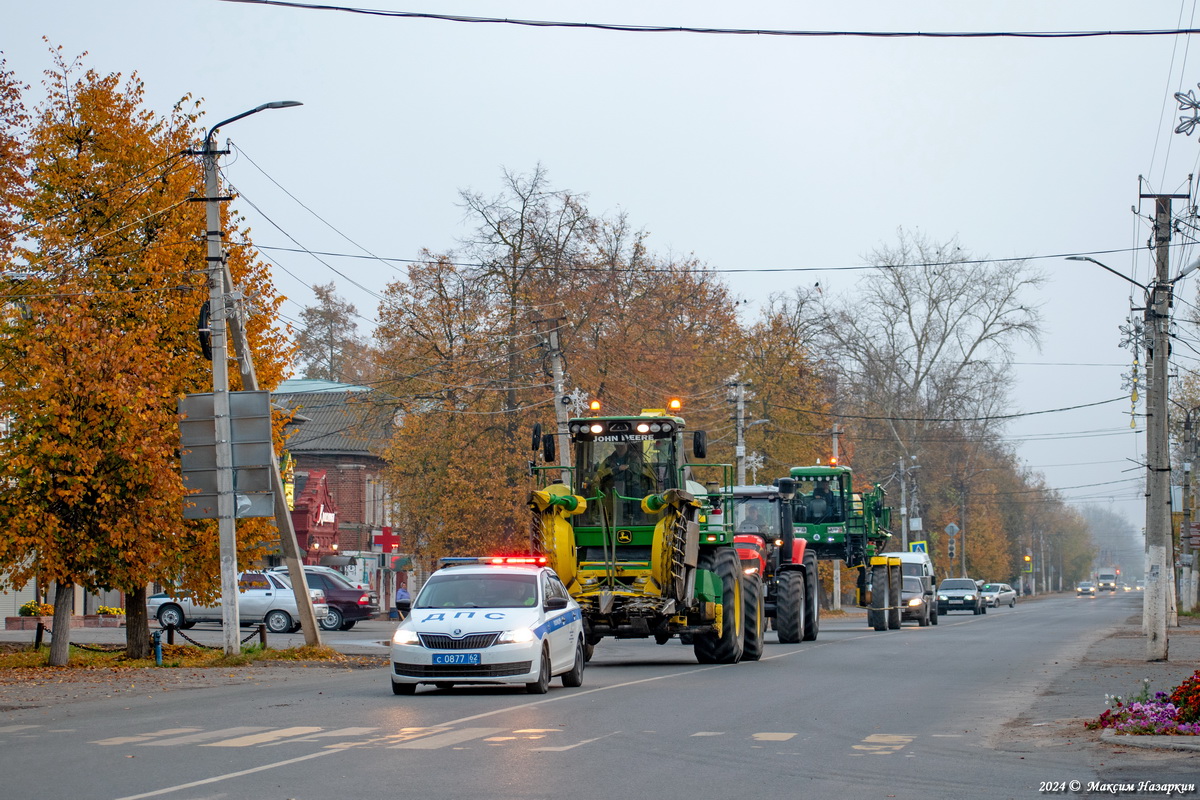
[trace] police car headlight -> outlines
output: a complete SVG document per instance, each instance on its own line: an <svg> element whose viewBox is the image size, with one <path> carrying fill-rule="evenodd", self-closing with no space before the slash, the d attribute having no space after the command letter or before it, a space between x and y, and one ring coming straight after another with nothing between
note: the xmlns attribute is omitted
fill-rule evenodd
<svg viewBox="0 0 1200 800"><path fill-rule="evenodd" d="M520 628L502 633L497 639L497 643L521 643L533 641L536 637L533 631L527 628Z"/></svg>
<svg viewBox="0 0 1200 800"><path fill-rule="evenodd" d="M393 643L403 645L417 644L419 640L418 634L413 630L406 628L398 628L394 634L393 639Z"/></svg>

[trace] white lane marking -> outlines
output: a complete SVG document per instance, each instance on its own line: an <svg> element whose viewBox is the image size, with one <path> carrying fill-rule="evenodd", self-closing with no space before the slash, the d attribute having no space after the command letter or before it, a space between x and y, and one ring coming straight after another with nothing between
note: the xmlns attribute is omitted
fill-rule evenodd
<svg viewBox="0 0 1200 800"><path fill-rule="evenodd" d="M699 731L690 735L693 737L701 737L720 736L724 735L724 732Z"/></svg>
<svg viewBox="0 0 1200 800"><path fill-rule="evenodd" d="M612 736L620 733L620 731L616 731L605 735L581 741L571 745L553 747L531 748L530 752L562 752Z"/></svg>
<svg viewBox="0 0 1200 800"><path fill-rule="evenodd" d="M239 777L285 766L340 752L337 748L318 751L308 755L225 774L148 792L124 797L116 800L142 800L146 798L158 796Z"/></svg>
<svg viewBox="0 0 1200 800"><path fill-rule="evenodd" d="M465 728L414 740L391 746L391 749L437 749L471 740L494 735L507 730L506 728L480 727L476 728Z"/></svg>
<svg viewBox="0 0 1200 800"><path fill-rule="evenodd" d="M268 730L266 726L241 726L200 732L185 736L142 742L140 746L165 746L193 744L219 738L236 736Z"/></svg>
<svg viewBox="0 0 1200 800"><path fill-rule="evenodd" d="M14 732L27 729L41 727L40 725L24 724L14 724L16 725L0 726L0 733Z"/></svg>
<svg viewBox="0 0 1200 800"><path fill-rule="evenodd" d="M797 733L773 732L752 733L753 739L760 741L775 741L780 742L789 740L797 735Z"/></svg>
<svg viewBox="0 0 1200 800"><path fill-rule="evenodd" d="M91 744L108 745L118 745L139 743L147 741L160 736L172 736L181 734L190 733L201 730L200 728L192 727L185 727L183 728L171 728L144 734L129 736L114 737L106 739L92 741Z"/></svg>
<svg viewBox="0 0 1200 800"><path fill-rule="evenodd" d="M305 735L321 731L322 727L306 726L298 726L287 728L278 729L200 745L202 747L246 747L273 742L279 739Z"/></svg>

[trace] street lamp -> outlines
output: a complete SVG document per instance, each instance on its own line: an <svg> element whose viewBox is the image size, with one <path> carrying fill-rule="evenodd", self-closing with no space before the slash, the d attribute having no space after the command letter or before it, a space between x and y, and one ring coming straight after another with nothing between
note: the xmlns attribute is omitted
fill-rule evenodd
<svg viewBox="0 0 1200 800"><path fill-rule="evenodd" d="M217 156L225 152L214 149L215 132L223 126L264 110L297 106L302 104L296 101L277 101L264 104L220 122L210 128L205 138L202 152L205 182L207 260L209 288L209 336L211 340L215 434L215 457L224 650L227 655L235 655L240 651L236 547L235 502L233 482L232 435L231 429L224 278L224 254L219 205L223 198L219 196Z"/></svg>

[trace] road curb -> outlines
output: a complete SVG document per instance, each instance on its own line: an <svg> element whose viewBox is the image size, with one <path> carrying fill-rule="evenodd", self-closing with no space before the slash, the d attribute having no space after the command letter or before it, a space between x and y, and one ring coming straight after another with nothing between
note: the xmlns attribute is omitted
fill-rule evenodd
<svg viewBox="0 0 1200 800"><path fill-rule="evenodd" d="M1153 735L1123 734L1110 729L1106 729L1101 732L1100 738L1110 744L1135 747L1146 749L1167 749L1200 752L1200 737Z"/></svg>

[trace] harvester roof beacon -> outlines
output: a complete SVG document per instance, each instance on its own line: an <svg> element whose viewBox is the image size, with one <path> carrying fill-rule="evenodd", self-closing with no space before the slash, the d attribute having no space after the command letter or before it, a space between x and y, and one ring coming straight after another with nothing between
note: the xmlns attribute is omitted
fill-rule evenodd
<svg viewBox="0 0 1200 800"><path fill-rule="evenodd" d="M680 405L676 399L666 409L646 409L636 416L592 416L569 419L567 428L572 450L571 485L552 482L530 495L540 540L539 547L582 610L588 655L602 638L653 638L662 645L676 635L692 643L700 663L735 663L744 657L757 658L762 636L762 615L748 613L747 592L759 611L762 605L753 597L758 577L744 575L733 545L733 532L720 521L729 515L709 513L730 507L730 494L714 487L728 485L732 467L687 460L686 421L673 413ZM691 456L698 460L706 456L706 436L699 430L691 436ZM725 478L708 489L694 477L697 470L717 470ZM560 472L546 466L537 472L551 481Z"/></svg>

